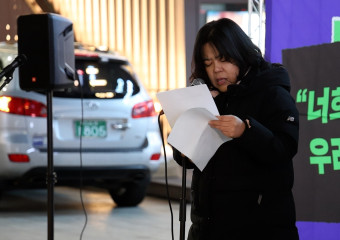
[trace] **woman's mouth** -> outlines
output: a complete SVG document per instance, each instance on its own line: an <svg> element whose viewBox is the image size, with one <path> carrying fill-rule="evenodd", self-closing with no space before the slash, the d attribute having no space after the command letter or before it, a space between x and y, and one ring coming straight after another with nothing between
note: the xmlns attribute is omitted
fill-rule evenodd
<svg viewBox="0 0 340 240"><path fill-rule="evenodd" d="M218 86L224 85L227 81L228 83L227 79L223 78L219 78L221 79L216 79L217 85L220 85Z"/></svg>

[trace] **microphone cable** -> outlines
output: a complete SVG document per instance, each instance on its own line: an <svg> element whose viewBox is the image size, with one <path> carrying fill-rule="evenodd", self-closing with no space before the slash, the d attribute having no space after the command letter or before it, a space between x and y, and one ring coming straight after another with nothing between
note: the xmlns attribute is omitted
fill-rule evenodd
<svg viewBox="0 0 340 240"><path fill-rule="evenodd" d="M80 240L82 240L82 238L88 222L88 217L86 209L83 198L83 168L82 149L82 140L83 140L82 136L84 117L83 97L83 86L84 80L80 81L78 73L76 73L77 79L79 84L80 94L81 108L81 112L80 127L81 125L80 134L79 150L80 164L80 168L79 172L80 176L80 181L79 192L82 208L83 211L85 216L85 220L80 236Z"/></svg>
<svg viewBox="0 0 340 240"><path fill-rule="evenodd" d="M161 124L160 117L164 114L163 110L159 113L158 118L158 123L161 136L162 141L162 145L164 154L165 170L165 174L166 190L167 197L170 211L171 217L171 230L172 240L174 240L174 233L173 212L170 198L168 181L167 164L167 159L166 155L165 142L163 136L163 128Z"/></svg>

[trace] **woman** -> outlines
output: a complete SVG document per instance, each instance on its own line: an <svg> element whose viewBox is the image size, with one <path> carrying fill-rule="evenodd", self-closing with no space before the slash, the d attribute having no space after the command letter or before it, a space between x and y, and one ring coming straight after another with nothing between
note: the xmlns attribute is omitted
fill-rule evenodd
<svg viewBox="0 0 340 240"><path fill-rule="evenodd" d="M266 62L263 58L260 49L254 45L250 39L235 22L229 19L222 19L208 23L201 28L197 36L193 53L192 72L191 80L198 78L204 79L207 85L214 93L214 99L220 113L219 119L208 122L210 126L220 131L225 135L234 139L220 146L203 171L190 164L194 169L192 183L192 200L191 215L192 225L189 231L188 240L217 239L228 239L295 240L299 239L297 229L295 225L295 208L292 190L294 174L292 160L297 151L298 143L298 112L293 99L290 94L290 84L288 74L283 66ZM174 158L180 164L186 158L174 148Z"/></svg>

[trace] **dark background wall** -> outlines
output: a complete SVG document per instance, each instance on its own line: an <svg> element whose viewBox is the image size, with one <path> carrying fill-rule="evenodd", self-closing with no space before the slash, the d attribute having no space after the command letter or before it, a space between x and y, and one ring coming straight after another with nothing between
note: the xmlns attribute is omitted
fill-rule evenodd
<svg viewBox="0 0 340 240"><path fill-rule="evenodd" d="M1 0L0 7L0 42L2 42L7 40L11 42L15 42L15 37L17 33L17 25L16 20L18 16L32 13L32 11L29 6L28 6L24 0Z"/></svg>

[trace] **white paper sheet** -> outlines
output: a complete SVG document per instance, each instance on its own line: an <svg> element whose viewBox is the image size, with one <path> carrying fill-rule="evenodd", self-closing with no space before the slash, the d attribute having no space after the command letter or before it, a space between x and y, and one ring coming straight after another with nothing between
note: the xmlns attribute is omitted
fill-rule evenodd
<svg viewBox="0 0 340 240"><path fill-rule="evenodd" d="M162 92L157 93L156 95L162 106L164 112L171 127L173 127L176 121L180 114L181 114L187 110L193 108L205 108L215 116L220 115L208 88L206 84L202 84L194 86L191 87L183 88Z"/></svg>
<svg viewBox="0 0 340 240"><path fill-rule="evenodd" d="M191 87L179 89L158 93L157 97L161 104L164 112L172 129L168 138L168 143L170 144L186 156L202 171L221 144L231 139L223 135L220 131L210 127L208 123L211 120L216 119L219 114L217 108L209 91L206 85L200 85Z"/></svg>

